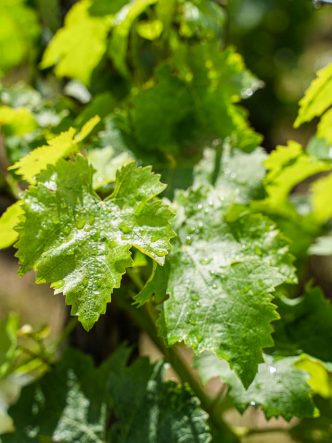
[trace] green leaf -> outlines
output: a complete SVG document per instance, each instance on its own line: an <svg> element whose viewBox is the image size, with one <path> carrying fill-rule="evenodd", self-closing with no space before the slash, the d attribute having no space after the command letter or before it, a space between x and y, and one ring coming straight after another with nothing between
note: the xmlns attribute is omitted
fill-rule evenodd
<svg viewBox="0 0 332 443"><path fill-rule="evenodd" d="M224 27L225 19L225 14L223 9L218 5L212 2L195 2L197 3L186 1L183 6L183 11L181 19L179 32L182 36L190 38L191 37L197 37L209 39L221 37L222 31Z"/></svg>
<svg viewBox="0 0 332 443"><path fill-rule="evenodd" d="M317 72L317 77L310 85L300 103L300 107L298 116L294 124L295 127L299 127L302 123L310 121L315 117L321 116L332 104L332 63Z"/></svg>
<svg viewBox="0 0 332 443"><path fill-rule="evenodd" d="M94 443L103 443L105 439L110 399L107 384L109 374L104 365L98 369L94 368L91 358L73 349L66 351L59 363L40 380L26 387L22 391L19 401L8 410L14 421L16 432L2 436L3 443L19 442L24 443L36 443L44 440L48 441ZM113 363L112 359L104 363L110 370ZM119 360L119 355L115 354L115 362Z"/></svg>
<svg viewBox="0 0 332 443"><path fill-rule="evenodd" d="M170 443L207 443L211 440L207 421L208 415L200 408L199 401L186 386L177 385L172 382L164 382L164 364L151 365L146 358L137 359L130 367L125 366L129 355L129 348L121 347L98 368L94 367L91 358L73 349L67 350L60 361L42 379L23 389L19 401L8 410L14 421L16 432L2 436L3 443L23 443L47 441L94 443L109 441L107 431L110 421L110 406L112 405L111 441L115 443L137 442L142 443Z"/></svg>
<svg viewBox="0 0 332 443"><path fill-rule="evenodd" d="M142 306L151 299L151 296L155 296L156 303L160 303L165 297L167 289L167 283L169 275L169 269L168 262L165 263L164 267L159 267L154 261L151 275L142 290L135 296L135 300L138 306Z"/></svg>
<svg viewBox="0 0 332 443"><path fill-rule="evenodd" d="M115 16L114 21L111 38L109 45L109 54L112 59L115 66L119 71L119 72L125 76L129 75L126 61L127 49L130 32L134 22L149 6L155 4L159 0L135 0L126 4Z"/></svg>
<svg viewBox="0 0 332 443"><path fill-rule="evenodd" d="M287 200L289 194L296 184L317 173L325 171L330 169L330 165L320 160L305 153L300 145L294 141L290 141L287 146L278 146L276 150L271 153L265 162L265 166L268 171L265 181L265 186L268 196L266 202L271 208L280 209Z"/></svg>
<svg viewBox="0 0 332 443"><path fill-rule="evenodd" d="M22 136L33 131L37 127L37 123L31 111L24 107L13 108L8 106L0 106L0 126L4 126L5 130L12 135Z"/></svg>
<svg viewBox="0 0 332 443"><path fill-rule="evenodd" d="M262 148L257 148L250 153L247 153L236 149L232 149L227 145L222 147L223 151L219 154L218 150L210 148L205 149L203 158L199 164L195 167L194 176L194 185L205 184L212 184L232 200L241 203L247 203L251 200L258 197L262 191L262 181L265 175L265 169L263 163L266 158L266 154Z"/></svg>
<svg viewBox="0 0 332 443"><path fill-rule="evenodd" d="M93 180L93 188L98 189L110 183L115 181L116 175L116 171L125 165L133 161L134 159L128 151L118 153L110 146L105 148L99 149L94 149L88 153L88 157L89 163L92 165L96 172L94 173Z"/></svg>
<svg viewBox="0 0 332 443"><path fill-rule="evenodd" d="M332 144L332 128L331 130L332 122L332 110L330 109L323 115L318 125L317 131L317 135L320 139L324 139L330 144ZM332 99L330 104L332 105Z"/></svg>
<svg viewBox="0 0 332 443"><path fill-rule="evenodd" d="M246 390L237 376L230 368L226 361L219 359L211 353L204 353L196 359L195 364L198 368L204 382L206 382L213 377L220 377L222 381L228 384L230 389L229 395L237 408L242 414L249 406L258 406L262 408L267 418L283 416L287 421L294 417L317 417L318 411L313 404L310 387L308 383L309 375L304 371L295 366L299 357L290 357L279 359L266 355L264 358L265 362L259 365L257 374L249 387Z"/></svg>
<svg viewBox="0 0 332 443"><path fill-rule="evenodd" d="M278 300L278 309L282 319L275 324L276 331L274 335L277 348L282 350L291 348L292 352L303 352L327 362L332 362L332 351L331 347L332 337L332 307L331 302L327 299L319 288L312 288L308 287L303 296L297 299L289 300L285 298Z"/></svg>
<svg viewBox="0 0 332 443"><path fill-rule="evenodd" d="M0 249L6 248L10 246L17 240L18 234L15 228L18 224L24 212L21 206L21 202L19 201L9 207L2 215L0 219Z"/></svg>
<svg viewBox="0 0 332 443"><path fill-rule="evenodd" d="M17 340L18 320L18 316L14 313L10 313L6 319L0 320L0 379L6 375L8 370L12 367L13 363L17 354Z"/></svg>
<svg viewBox="0 0 332 443"><path fill-rule="evenodd" d="M30 188L24 196L25 221L19 226L20 236L17 246L22 273L34 268L37 272L36 282L51 282L57 293L62 291L66 296L67 303L72 306L72 314L77 314L85 329L89 330L105 310L114 288L118 288L126 268L133 264L130 251L133 246L162 265L170 246L169 240L174 236L171 226L173 215L169 207L156 197L165 187L159 180L159 176L152 173L150 167L136 168L132 162L117 172L113 194L105 200L101 200L93 191L92 184L93 170L83 157L78 157L73 161L60 160L56 166L50 166L37 177L37 185Z"/></svg>
<svg viewBox="0 0 332 443"><path fill-rule="evenodd" d="M36 12L27 6L25 0L2 0L0 6L0 75L10 69L25 61L29 61L37 53L34 47L40 32L40 27L38 23Z"/></svg>
<svg viewBox="0 0 332 443"><path fill-rule="evenodd" d="M330 174L318 180L311 186L311 190L312 194L311 199L313 213L315 217L319 222L323 223L332 217L331 197L332 191L332 174Z"/></svg>
<svg viewBox="0 0 332 443"><path fill-rule="evenodd" d="M30 153L10 167L9 170L14 170L16 174L20 175L29 183L34 183L37 175L49 165L54 164L60 159L68 156L78 151L78 144L84 140L90 133L100 120L99 116L95 116L84 125L79 133L73 128L72 128L49 140L48 144L33 150Z"/></svg>
<svg viewBox="0 0 332 443"><path fill-rule="evenodd" d="M274 289L283 282L294 282L294 271L292 265L292 258L288 253L288 245L268 218L245 210L228 218L230 206L221 193L210 188L202 188L179 194L177 199L178 211L178 240L168 260L170 268L167 289L169 297L164 303L161 317L159 321L161 332L169 346L181 340L199 353L205 350L210 350L220 357L228 360L246 386L250 384L256 374L258 363L262 362L262 348L272 346L271 333L272 329L270 323L278 317L274 306L271 302Z"/></svg>
<svg viewBox="0 0 332 443"><path fill-rule="evenodd" d="M161 21L159 20L151 20L149 21L142 21L137 25L136 30L139 35L144 38L152 41L160 37L161 34L163 30L163 25Z"/></svg>
<svg viewBox="0 0 332 443"><path fill-rule="evenodd" d="M156 84L149 88L145 88L132 98L132 105L129 114L132 129L136 139L143 149L155 150L157 148L167 150L171 147L176 144L177 130L192 109L193 105L189 92L183 83L173 75L168 67L164 67L156 73ZM149 118L145 117L149 114Z"/></svg>
<svg viewBox="0 0 332 443"><path fill-rule="evenodd" d="M186 386L177 385L173 382L163 382L164 374L164 366L160 363L153 366L145 359L140 359L130 367L118 369L117 373L111 375L110 386L115 415L117 420L111 429L112 443L129 443L133 442L146 443L152 442L157 443L207 443L212 441L207 423L208 416L200 407L199 401Z"/></svg>
<svg viewBox="0 0 332 443"><path fill-rule="evenodd" d="M57 32L46 49L42 59L41 68L47 68L56 65L55 72L57 76L62 77L66 76L80 80L83 84L89 84L90 79L92 72L99 62L106 51L107 41L107 34L112 25L113 20L111 15L101 16L101 17L89 15L89 9L93 3L92 0L82 0L73 6L67 15L65 21L65 26Z"/></svg>

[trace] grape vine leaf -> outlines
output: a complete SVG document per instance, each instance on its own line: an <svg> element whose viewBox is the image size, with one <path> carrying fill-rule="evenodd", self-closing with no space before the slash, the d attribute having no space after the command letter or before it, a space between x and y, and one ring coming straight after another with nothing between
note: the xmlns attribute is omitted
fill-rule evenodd
<svg viewBox="0 0 332 443"><path fill-rule="evenodd" d="M29 109L25 107L21 107L13 108L9 106L0 106L0 127L2 126L6 129L6 133L13 134L18 136L22 136L33 131L37 127L37 123L35 117Z"/></svg>
<svg viewBox="0 0 332 443"><path fill-rule="evenodd" d="M137 359L130 367L126 365L131 350L122 346L99 367L95 368L90 357L72 349L66 351L59 362L41 379L23 389L19 401L8 410L14 421L16 432L3 435L2 443L37 443L43 440L67 442L100 443L107 441L118 443L141 442L165 443L171 441L175 443L209 443L210 433L207 421L208 415L201 408L198 400L186 386L177 385L172 382L164 382L164 364L160 362L152 366L146 358Z"/></svg>
<svg viewBox="0 0 332 443"><path fill-rule="evenodd" d="M1 27L0 42L0 51L1 55L0 62L0 74L1 74L25 61L33 59L36 54L35 44L40 34L40 27L37 16L36 11L31 8L22 0L18 0L14 2L6 0L2 0L0 6Z"/></svg>
<svg viewBox="0 0 332 443"><path fill-rule="evenodd" d="M262 348L272 346L271 333L272 329L270 323L278 318L275 306L271 303L274 290L280 284L295 281L292 258L288 252L288 244L268 218L243 209L229 216L230 205L219 191L208 187L203 187L178 194L176 202L178 207L177 230L178 238L168 258L169 274L166 291L169 297L164 303L159 321L160 330L168 345L181 341L192 347L197 354L207 349L227 360L247 387L256 375L258 365L262 360Z"/></svg>
<svg viewBox="0 0 332 443"><path fill-rule="evenodd" d="M276 150L271 153L264 163L268 171L265 181L265 186L270 204L275 207L281 206L287 199L289 194L293 187L305 179L317 173L329 170L331 165L307 154L299 144L291 140L287 146L278 146Z"/></svg>
<svg viewBox="0 0 332 443"><path fill-rule="evenodd" d="M311 187L311 196L312 210L315 217L319 222L323 223L330 219L332 215L331 201L332 187L332 174L330 174L316 181Z"/></svg>
<svg viewBox="0 0 332 443"><path fill-rule="evenodd" d="M47 145L42 146L32 151L9 168L9 170L14 170L16 174L20 175L29 183L34 183L36 175L50 164L54 164L61 158L66 157L78 151L78 144L84 140L91 132L101 119L97 116L95 116L86 123L78 133L74 128L72 128L49 140Z"/></svg>
<svg viewBox="0 0 332 443"><path fill-rule="evenodd" d="M165 257L170 247L170 240L174 235L171 225L173 216L171 209L156 196L166 188L159 180L160 176L152 173L150 167L135 167L135 163L130 163L117 172L113 194L102 201L92 190L93 170L85 158L79 156L72 161L60 160L55 166L51 165L37 177L37 185L30 187L23 197L23 207L25 214L25 220L18 228L20 236L16 245L21 266L20 271L24 273L32 269L37 270L36 283L50 282L56 293L64 292L68 305L72 305L72 313L78 316L85 329L89 330L105 310L114 288L118 288L126 268L132 266L131 248L134 247L150 257L160 265L164 263Z"/></svg>
<svg viewBox="0 0 332 443"><path fill-rule="evenodd" d="M9 207L2 215L0 219L0 249L6 248L10 246L17 240L18 234L15 229L24 213L24 212L21 206L21 202L19 201Z"/></svg>
<svg viewBox="0 0 332 443"><path fill-rule="evenodd" d="M118 152L110 146L104 148L98 149L94 149L88 153L88 158L89 162L93 167L96 171L93 177L93 189L99 189L106 185L115 181L116 171L125 165L129 163L134 161L133 155L132 155L127 151Z"/></svg>
<svg viewBox="0 0 332 443"><path fill-rule="evenodd" d="M265 175L265 169L263 163L267 156L262 148L257 148L249 153L236 149L231 149L230 145L225 144L222 148L222 152L218 152L218 149L210 148L205 149L203 158L195 168L194 173L194 185L207 184L212 184L235 202L242 203L247 203L251 200L260 196L263 192L263 187L262 182Z"/></svg>
<svg viewBox="0 0 332 443"><path fill-rule="evenodd" d="M93 3L91 0L82 0L73 6L66 16L64 27L57 31L57 32L47 47L42 59L41 68L47 68L56 65L55 72L57 76L61 77L68 76L79 80L85 84L89 84L90 78L93 70L97 65L106 51L107 47L107 35L112 25L113 19L112 15L98 16L89 15L89 9Z"/></svg>
<svg viewBox="0 0 332 443"><path fill-rule="evenodd" d="M58 363L44 377L23 389L17 403L9 409L9 414L14 419L15 432L2 436L3 443L13 443L18 441L22 443L36 443L44 439L51 441L71 442L78 441L84 443L102 443L106 436L106 425L108 416L110 400L107 382L112 366L122 358L127 358L127 351L121 347L120 350L99 368L94 367L91 357L85 355L74 349L67 350Z"/></svg>
<svg viewBox="0 0 332 443"><path fill-rule="evenodd" d="M299 127L303 123L310 121L315 117L321 116L332 104L332 64L330 64L318 71L316 79L311 83L304 96L300 101L300 107L298 115L294 125L295 127Z"/></svg>
<svg viewBox="0 0 332 443"><path fill-rule="evenodd" d="M277 300L278 308L281 318L275 325L275 330L274 337L277 349L282 350L291 349L292 353L304 352L325 362L332 362L332 351L331 347L332 337L332 307L331 302L327 299L319 288L315 288L308 287L302 296L297 299L289 300L286 298L280 298Z"/></svg>
<svg viewBox="0 0 332 443"><path fill-rule="evenodd" d="M331 130L332 122L332 110L330 109L326 112L325 112L323 116L322 116L317 128L317 136L318 138L326 140L330 145L332 142L332 128ZM331 101L331 106L332 104L332 99Z"/></svg>
<svg viewBox="0 0 332 443"><path fill-rule="evenodd" d="M117 372L112 373L110 379L110 389L115 415L117 420L111 429L111 441L115 443L128 443L135 442L146 443L150 442L157 443L190 443L194 442L201 443L209 443L211 439L209 428L207 421L208 416L201 408L198 400L186 386L177 385L173 382L163 382L165 366L160 362L153 366L147 360L142 358L136 361L132 366L125 368L118 368Z"/></svg>
<svg viewBox="0 0 332 443"><path fill-rule="evenodd" d="M133 24L138 17L143 13L148 6L155 4L159 0L135 0L134 2L130 2L127 4L115 15L109 47L109 54L112 59L115 66L123 76L128 76L128 70L126 62L126 58L129 35Z"/></svg>
<svg viewBox="0 0 332 443"><path fill-rule="evenodd" d="M237 376L230 368L226 361L219 359L214 355L210 353L204 353L195 359L195 365L198 369L201 375L202 379L205 384L211 377L220 377L222 381L228 384L230 389L229 394L238 410L242 413L250 406L260 406L264 411L267 418L283 416L287 421L294 417L314 417L318 415L318 411L313 402L310 387L308 383L309 374L295 366L299 357L288 357L279 359L266 355L264 357L264 362L259 365L257 374L249 387L246 390Z"/></svg>

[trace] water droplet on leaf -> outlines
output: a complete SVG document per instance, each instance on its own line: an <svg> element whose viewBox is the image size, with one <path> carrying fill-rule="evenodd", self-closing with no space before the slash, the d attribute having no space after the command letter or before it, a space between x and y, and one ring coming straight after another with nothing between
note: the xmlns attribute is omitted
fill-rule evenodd
<svg viewBox="0 0 332 443"><path fill-rule="evenodd" d="M132 228L127 225L123 223L120 224L120 229L123 233L127 234L131 232L132 232Z"/></svg>
<svg viewBox="0 0 332 443"><path fill-rule="evenodd" d="M186 243L187 245L191 245L193 240L191 236L187 236L186 239Z"/></svg>
<svg viewBox="0 0 332 443"><path fill-rule="evenodd" d="M78 217L76 221L76 226L78 229L82 229L85 225L86 221L84 217Z"/></svg>

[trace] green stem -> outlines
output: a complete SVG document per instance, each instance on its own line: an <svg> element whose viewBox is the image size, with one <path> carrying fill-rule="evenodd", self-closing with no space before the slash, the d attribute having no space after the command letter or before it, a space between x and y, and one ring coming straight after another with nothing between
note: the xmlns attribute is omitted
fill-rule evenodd
<svg viewBox="0 0 332 443"><path fill-rule="evenodd" d="M182 382L187 383L195 394L200 400L203 408L209 415L211 424L218 432L222 434L226 441L234 443L240 442L238 438L227 423L223 420L222 416L219 412L219 408L215 408L214 401L206 392L200 381L194 375L191 368L184 360L176 346L170 347L166 347L162 339L157 334L155 325L146 309L133 307L128 301L121 297L118 297L116 301L120 307L124 309L128 313L138 326L148 334L154 343L164 355L166 360L169 362L178 375Z"/></svg>

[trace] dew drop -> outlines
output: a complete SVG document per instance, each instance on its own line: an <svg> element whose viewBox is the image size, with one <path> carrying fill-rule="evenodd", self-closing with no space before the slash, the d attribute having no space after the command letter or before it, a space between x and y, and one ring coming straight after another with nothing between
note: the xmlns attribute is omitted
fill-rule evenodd
<svg viewBox="0 0 332 443"><path fill-rule="evenodd" d="M275 374L277 370L274 366L269 366L269 373L271 374Z"/></svg>
<svg viewBox="0 0 332 443"><path fill-rule="evenodd" d="M187 236L186 239L186 243L187 245L191 245L193 240L191 236Z"/></svg>
<svg viewBox="0 0 332 443"><path fill-rule="evenodd" d="M82 229L85 225L86 221L85 218L81 217L78 217L76 221L76 226L78 229Z"/></svg>
<svg viewBox="0 0 332 443"><path fill-rule="evenodd" d="M211 262L211 258L203 258L205 259L201 259L200 262L202 265L206 265L210 263Z"/></svg>
<svg viewBox="0 0 332 443"><path fill-rule="evenodd" d="M251 88L247 88L243 90L241 95L242 95L243 98L248 98L252 96L254 92Z"/></svg>
<svg viewBox="0 0 332 443"><path fill-rule="evenodd" d="M256 402L255 401L251 401L250 404L251 406L255 407L256 406Z"/></svg>
<svg viewBox="0 0 332 443"><path fill-rule="evenodd" d="M212 286L212 289L216 290L218 288L217 284L214 283Z"/></svg>
<svg viewBox="0 0 332 443"><path fill-rule="evenodd" d="M203 205L202 204L198 204L197 208L198 210L202 210L203 209Z"/></svg>
<svg viewBox="0 0 332 443"><path fill-rule="evenodd" d="M63 280L59 280L59 281L52 283L52 287L55 289L58 289L63 287L65 283L65 281Z"/></svg>
<svg viewBox="0 0 332 443"><path fill-rule="evenodd" d="M188 320L189 324L194 325L198 324L197 323L197 320L195 316L192 315L188 317Z"/></svg>
<svg viewBox="0 0 332 443"><path fill-rule="evenodd" d="M124 234L128 234L128 233L132 232L131 226L130 228L128 225L127 225L123 223L120 224L120 229Z"/></svg>

